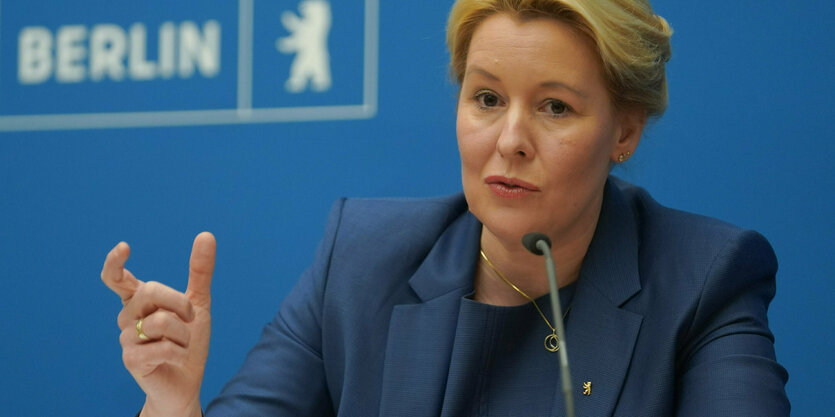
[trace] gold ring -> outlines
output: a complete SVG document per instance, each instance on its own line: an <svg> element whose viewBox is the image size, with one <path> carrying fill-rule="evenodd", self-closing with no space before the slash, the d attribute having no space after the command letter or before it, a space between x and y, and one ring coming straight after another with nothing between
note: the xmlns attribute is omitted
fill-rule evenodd
<svg viewBox="0 0 835 417"><path fill-rule="evenodd" d="M147 341L151 339L143 332L142 327L143 323L143 319L139 319L136 324L137 335L139 339L143 341Z"/></svg>

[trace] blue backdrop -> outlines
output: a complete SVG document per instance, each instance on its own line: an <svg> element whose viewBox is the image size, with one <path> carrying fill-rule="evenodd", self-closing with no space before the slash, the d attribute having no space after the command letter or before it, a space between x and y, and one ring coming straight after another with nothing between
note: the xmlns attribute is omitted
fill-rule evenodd
<svg viewBox="0 0 835 417"><path fill-rule="evenodd" d="M283 88L291 60L274 45L289 34L280 21L283 10L299 13L297 1L43 1L1 0L0 5L0 300L1 414L12 416L73 415L129 415L140 407L144 396L123 368L115 318L121 303L98 279L105 253L121 239L133 245L128 267L141 279L156 280L184 290L191 239L200 231L211 230L218 238L218 256L213 288L213 336L203 390L205 404L234 372L312 255L331 202L339 196L427 196L459 191L460 173L454 133L455 87L448 79L444 27L451 0L437 2L357 0L333 2L330 42L334 86L326 92L287 93ZM771 240L780 261L777 295L769 313L779 359L791 372L787 389L796 415L831 415L835 407L830 384L835 373L833 323L835 201L833 112L835 47L830 27L835 8L832 2L724 1L655 0L654 8L674 26L673 58L668 67L671 100L668 114L648 129L636 156L615 173L643 186L665 205L712 216L758 230ZM119 55L120 45L138 53Z"/></svg>

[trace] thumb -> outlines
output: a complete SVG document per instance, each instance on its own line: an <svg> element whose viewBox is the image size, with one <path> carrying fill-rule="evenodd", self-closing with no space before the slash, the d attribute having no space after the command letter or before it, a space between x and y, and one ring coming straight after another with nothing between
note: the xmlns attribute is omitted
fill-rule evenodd
<svg viewBox="0 0 835 417"><path fill-rule="evenodd" d="M214 236L208 232L203 232L196 236L194 241L189 264L189 279L186 294L195 306L209 308L211 300L210 288L215 261L216 243Z"/></svg>

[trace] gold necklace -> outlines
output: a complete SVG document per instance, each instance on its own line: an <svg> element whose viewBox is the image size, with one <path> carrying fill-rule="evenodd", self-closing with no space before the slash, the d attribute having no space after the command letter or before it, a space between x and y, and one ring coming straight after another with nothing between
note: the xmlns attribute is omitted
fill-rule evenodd
<svg viewBox="0 0 835 417"><path fill-rule="evenodd" d="M531 302L539 314L551 330L551 334L545 337L544 343L545 349L551 352L557 352L559 349L559 339L556 334L556 330L547 319L534 299L533 299L506 278L492 263L488 258L484 251L480 249L480 255L486 262L489 267L498 277L512 288ZM568 313L572 305L569 305L564 314L563 319L564 320Z"/></svg>

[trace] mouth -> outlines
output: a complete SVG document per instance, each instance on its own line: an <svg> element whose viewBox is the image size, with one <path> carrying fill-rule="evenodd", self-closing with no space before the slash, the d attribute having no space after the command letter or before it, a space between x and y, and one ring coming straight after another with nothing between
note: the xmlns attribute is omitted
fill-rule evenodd
<svg viewBox="0 0 835 417"><path fill-rule="evenodd" d="M509 178L501 176L489 176L485 178L485 182L491 190L500 197L512 199L519 198L541 191L537 186L515 178Z"/></svg>

